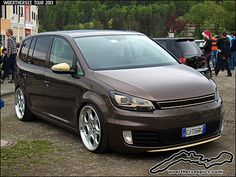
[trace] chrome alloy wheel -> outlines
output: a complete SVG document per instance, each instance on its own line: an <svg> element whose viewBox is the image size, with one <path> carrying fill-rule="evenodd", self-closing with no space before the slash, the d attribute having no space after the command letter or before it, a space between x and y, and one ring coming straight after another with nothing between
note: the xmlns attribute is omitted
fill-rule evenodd
<svg viewBox="0 0 236 177"><path fill-rule="evenodd" d="M86 106L84 106L80 113L79 120L79 129L81 138L84 144L88 150L93 151L97 149L100 143L101 137L101 126L99 118L97 113L95 109L92 107L88 105Z"/></svg>
<svg viewBox="0 0 236 177"><path fill-rule="evenodd" d="M16 114L18 118L18 119L22 119L24 117L25 111L25 100L24 95L21 89L19 88L18 88L15 93L15 108Z"/></svg>

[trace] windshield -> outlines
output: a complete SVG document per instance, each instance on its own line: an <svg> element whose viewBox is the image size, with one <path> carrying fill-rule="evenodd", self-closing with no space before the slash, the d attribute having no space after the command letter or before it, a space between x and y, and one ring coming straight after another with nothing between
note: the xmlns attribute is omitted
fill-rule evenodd
<svg viewBox="0 0 236 177"><path fill-rule="evenodd" d="M119 69L125 69L145 67L152 67L157 66L179 64L169 53L167 53L164 49L147 37L142 35L112 35L108 36L98 36L86 37L74 38L83 55L85 60L91 69L96 70Z"/></svg>
<svg viewBox="0 0 236 177"><path fill-rule="evenodd" d="M183 55L180 57L185 57L200 56L202 55L202 52L198 45L193 41L180 41L177 43L181 51L181 55Z"/></svg>

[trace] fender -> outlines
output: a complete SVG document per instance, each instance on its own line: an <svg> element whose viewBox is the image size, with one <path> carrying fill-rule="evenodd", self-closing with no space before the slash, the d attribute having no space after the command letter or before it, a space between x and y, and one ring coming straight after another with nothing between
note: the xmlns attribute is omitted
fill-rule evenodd
<svg viewBox="0 0 236 177"><path fill-rule="evenodd" d="M103 117L103 118L108 119L108 117L109 109L108 109L106 101L110 101L105 99L107 99L107 96L103 95L105 96L103 97L95 92L91 91L86 91L82 96L82 100L81 97L77 97L76 102L76 107L78 108L76 112L77 117L75 119L76 126L78 127L78 119L80 112L80 111L85 104L90 103L97 107L98 109L101 113Z"/></svg>

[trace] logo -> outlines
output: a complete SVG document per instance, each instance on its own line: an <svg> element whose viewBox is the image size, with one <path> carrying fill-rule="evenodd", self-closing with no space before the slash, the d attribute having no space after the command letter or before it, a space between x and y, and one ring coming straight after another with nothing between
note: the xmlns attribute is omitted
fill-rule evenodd
<svg viewBox="0 0 236 177"><path fill-rule="evenodd" d="M209 169L212 167L217 166L221 166L227 163L232 163L234 158L234 156L231 152L225 151L220 152L217 156L209 158L206 158L203 154L199 154L194 151L192 151L182 150L178 152L173 154L169 158L165 159L151 168L149 169L149 173L152 174L162 173L166 171L171 167L177 164L182 162L191 164L195 164L199 166L206 168L204 169Z"/></svg>

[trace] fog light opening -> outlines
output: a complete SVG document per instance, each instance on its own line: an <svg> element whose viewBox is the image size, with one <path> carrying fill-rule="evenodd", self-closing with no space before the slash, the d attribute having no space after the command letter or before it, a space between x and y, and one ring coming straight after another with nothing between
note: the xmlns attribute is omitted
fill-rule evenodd
<svg viewBox="0 0 236 177"><path fill-rule="evenodd" d="M124 140L127 144L133 144L132 134L131 131L122 131L123 136Z"/></svg>

